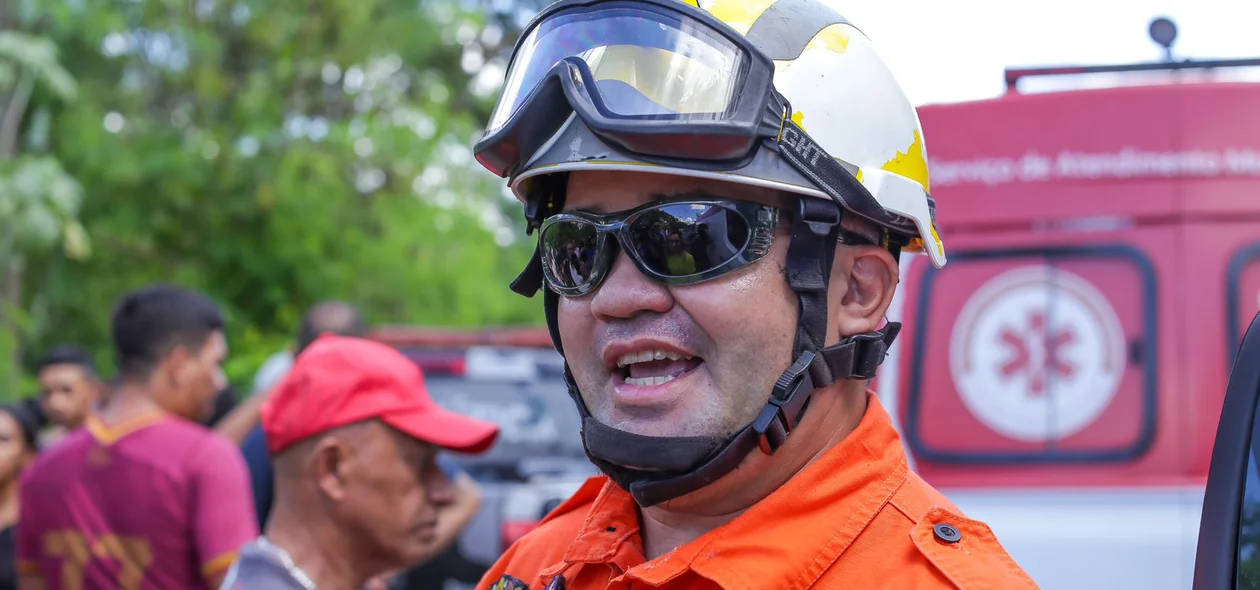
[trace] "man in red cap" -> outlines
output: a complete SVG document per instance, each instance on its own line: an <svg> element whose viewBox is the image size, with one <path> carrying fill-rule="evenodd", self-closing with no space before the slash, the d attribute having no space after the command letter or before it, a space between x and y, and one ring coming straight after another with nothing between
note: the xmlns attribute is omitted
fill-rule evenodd
<svg viewBox="0 0 1260 590"><path fill-rule="evenodd" d="M390 346L358 338L325 334L305 350L262 407L261 418L276 472L274 509L263 536L246 546L224 583L223 590L357 590L376 575L406 567L421 560L434 539L439 507L451 501L452 487L436 465L436 454L442 449L465 453L483 453L497 440L498 426L444 410L428 396L420 367Z"/></svg>

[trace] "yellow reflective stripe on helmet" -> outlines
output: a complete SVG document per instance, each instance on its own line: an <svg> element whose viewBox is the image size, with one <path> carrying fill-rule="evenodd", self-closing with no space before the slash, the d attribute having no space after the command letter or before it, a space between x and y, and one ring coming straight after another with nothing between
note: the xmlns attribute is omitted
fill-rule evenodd
<svg viewBox="0 0 1260 590"><path fill-rule="evenodd" d="M919 132L916 129L913 133L913 142L907 147L905 152L898 151L896 155L882 166L883 170L900 175L915 181L923 187L924 191L930 194L930 187L927 162L924 157L923 142Z"/></svg>
<svg viewBox="0 0 1260 590"><path fill-rule="evenodd" d="M765 10L777 2L777 0L717 0L706 9L714 16L730 26L742 35L746 35L748 31Z"/></svg>
<svg viewBox="0 0 1260 590"><path fill-rule="evenodd" d="M799 110L794 112L791 118L794 123L804 131L806 131L804 123L804 112Z"/></svg>
<svg viewBox="0 0 1260 590"><path fill-rule="evenodd" d="M806 46L806 50L827 49L836 53L846 53L850 39L849 30L850 26L843 24L835 24L825 28L816 35Z"/></svg>
<svg viewBox="0 0 1260 590"><path fill-rule="evenodd" d="M691 5L697 8L701 8L700 3L699 5L699 0L679 0L684 3Z"/></svg>

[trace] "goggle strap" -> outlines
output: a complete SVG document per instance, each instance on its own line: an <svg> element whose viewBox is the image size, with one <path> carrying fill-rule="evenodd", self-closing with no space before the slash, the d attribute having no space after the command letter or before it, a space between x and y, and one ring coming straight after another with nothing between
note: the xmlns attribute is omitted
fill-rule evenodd
<svg viewBox="0 0 1260 590"><path fill-rule="evenodd" d="M887 215L883 208L865 186L839 161L833 158L798 125L788 117L783 120L783 131L776 146L780 155L845 209L872 220L885 219Z"/></svg>

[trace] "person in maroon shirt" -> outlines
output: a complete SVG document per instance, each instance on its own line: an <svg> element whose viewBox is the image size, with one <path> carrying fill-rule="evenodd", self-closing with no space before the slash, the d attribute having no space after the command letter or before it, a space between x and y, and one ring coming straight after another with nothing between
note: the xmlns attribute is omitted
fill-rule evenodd
<svg viewBox="0 0 1260 590"><path fill-rule="evenodd" d="M20 492L23 499L17 531L18 565L23 589L199 590L218 587L241 547L259 534L244 459L230 442L197 423L226 381L220 366L227 352L222 317L215 303L199 293L175 286L157 285L130 292L116 307L111 325L121 381L98 414L38 459L23 476Z"/></svg>

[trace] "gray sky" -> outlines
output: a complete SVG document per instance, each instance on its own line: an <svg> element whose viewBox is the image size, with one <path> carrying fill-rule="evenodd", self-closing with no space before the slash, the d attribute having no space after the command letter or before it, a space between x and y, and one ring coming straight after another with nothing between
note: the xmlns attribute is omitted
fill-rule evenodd
<svg viewBox="0 0 1260 590"><path fill-rule="evenodd" d="M1178 36L1172 50L1178 59L1260 57L1260 2L1253 0L1061 0L1046 2L998 0L826 0L874 41L916 105L996 97L1004 93L1003 68L1044 65L1087 65L1162 60L1164 50L1148 38L1147 26L1155 16L1167 16L1177 24ZM1084 77L1046 78L1021 82L1021 90L1031 91L1114 84L1109 74ZM1228 73L1230 79L1260 80L1260 67Z"/></svg>

